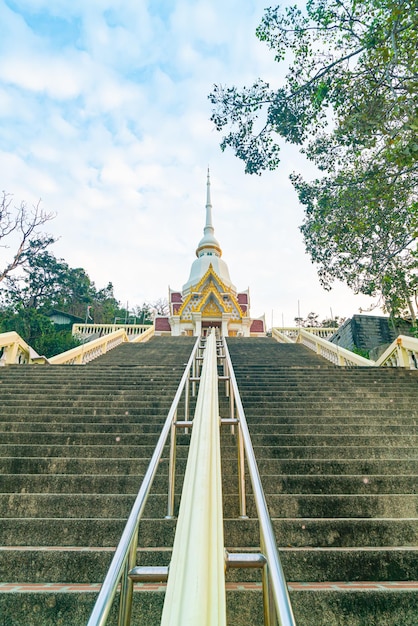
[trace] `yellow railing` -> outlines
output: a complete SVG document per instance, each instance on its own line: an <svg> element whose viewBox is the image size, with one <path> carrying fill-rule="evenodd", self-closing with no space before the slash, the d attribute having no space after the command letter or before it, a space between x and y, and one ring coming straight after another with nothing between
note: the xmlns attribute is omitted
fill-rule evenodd
<svg viewBox="0 0 418 626"><path fill-rule="evenodd" d="M379 358L375 361L365 358L335 344L334 344L311 332L312 329L298 328L293 328L293 335L289 332L284 333L281 328L272 328L272 337L282 343L301 343L333 363L340 366L354 366L369 367L374 366L397 367L404 367L410 369L418 369L418 339L401 335L395 340Z"/></svg>
<svg viewBox="0 0 418 626"><path fill-rule="evenodd" d="M99 337L113 333L118 330L125 330L126 334L130 340L147 332L147 331L154 326L142 324L74 324L72 328L72 334L82 340L92 336L97 336Z"/></svg>
<svg viewBox="0 0 418 626"><path fill-rule="evenodd" d="M130 341L124 327L111 333L85 343L82 345L50 358L49 361L52 364L59 364L76 365L85 364L106 353L122 343ZM137 343L146 341L152 337L154 333L154 326L147 326L146 332L137 335L130 343Z"/></svg>
<svg viewBox="0 0 418 626"><path fill-rule="evenodd" d="M0 365L19 364L31 363L31 347L14 331L0 334Z"/></svg>
<svg viewBox="0 0 418 626"><path fill-rule="evenodd" d="M376 365L392 367L404 367L410 369L418 369L418 339L407 336L400 335L387 349L379 358L376 362Z"/></svg>
<svg viewBox="0 0 418 626"><path fill-rule="evenodd" d="M195 626L226 625L225 564L220 449L217 360L215 331L208 337L193 424L192 434L184 481L164 604L161 626L177 626L181 624L191 624Z"/></svg>
<svg viewBox="0 0 418 626"><path fill-rule="evenodd" d="M337 329L333 327L326 327L322 328L318 327L305 327L302 329L314 335L322 338L327 339L335 333ZM282 336L287 338L291 340L290 342L296 341L297 338L302 327L277 327L273 330L279 331Z"/></svg>
<svg viewBox="0 0 418 626"><path fill-rule="evenodd" d="M78 365L83 365L104 354L110 350L125 342L137 343L148 341L154 334L154 326L147 325L141 334L137 334L133 339L128 336L124 328L120 329L88 342L50 358L38 355L17 333L13 331L6 333L0 334L0 365L43 363L55 364Z"/></svg>
<svg viewBox="0 0 418 626"><path fill-rule="evenodd" d="M131 343L140 343L145 342L152 338L154 336L155 332L155 327L154 325L150 326L148 325L144 331L140 334L139 334L132 339L133 338L130 339Z"/></svg>
<svg viewBox="0 0 418 626"><path fill-rule="evenodd" d="M101 356L122 343L129 341L125 331L121 329L112 333L91 341L50 358L49 361L52 364L81 365L88 363L98 357Z"/></svg>

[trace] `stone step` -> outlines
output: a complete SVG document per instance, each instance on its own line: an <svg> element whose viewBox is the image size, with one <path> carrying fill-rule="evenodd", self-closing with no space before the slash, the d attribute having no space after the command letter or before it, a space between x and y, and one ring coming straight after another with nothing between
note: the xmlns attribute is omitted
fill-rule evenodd
<svg viewBox="0 0 418 626"><path fill-rule="evenodd" d="M299 598L300 626L307 625L319 606L315 623L350 624L357 613L365 618L357 624L390 624L386 598L391 588L375 590L386 581L413 578L418 532L416 481L418 458L414 450L418 413L416 399L418 377L398 370L335 368L302 346L283 347L272 340L231 342L231 354L239 348L245 365L237 375L277 540L288 580L302 581L292 595ZM4 482L4 493L0 498L0 542L10 547L0 551L0 566L5 576L13 572L33 583L39 575L45 584L76 583L81 575L89 583L104 572L123 527L171 401L175 384L164 381L167 375L178 381L188 356L180 357L179 348L189 353L193 343L165 343L166 337L155 343L122 346L103 357L102 366L91 364L85 367L1 368L0 387L6 400L18 397L0 416L2 433L0 469L11 474ZM140 563L168 563L176 520L166 520L167 447L140 528ZM238 520L238 499L236 493L236 441L222 429L226 545L232 549L257 550L259 534L257 519ZM245 593L245 608L237 605L227 626L261 622L259 572L228 573L229 586L238 581ZM328 587L313 591L318 581L367 580L377 581L368 602L363 599L369 592L346 591L343 601L333 600L336 591ZM36 615L40 626L48 625L48 604L35 593L21 596L27 610L19 625ZM72 623L89 594L65 619L65 608L73 596L65 593L48 596L57 623ZM176 490L180 490L189 437L179 434ZM159 622L154 617L164 592L164 585L152 598L145 624ZM8 626L14 618L6 593L0 595L0 611ZM413 613L408 595L402 605L392 593L399 614L408 619ZM222 382L220 415L229 415ZM247 506L250 517L256 513L250 493ZM244 608L246 620L235 622L236 614ZM28 553L15 548L32 542ZM136 365L111 365L128 359ZM249 354L256 344L262 350ZM21 401L31 397L28 407ZM67 549L54 550L53 544Z"/></svg>
<svg viewBox="0 0 418 626"><path fill-rule="evenodd" d="M308 582L320 582L332 580L353 581L366 579L372 581L414 581L416 576L417 548L288 548L281 548L279 552L287 581ZM102 581L110 564L115 548L94 548L49 547L0 548L0 578L15 583L89 583ZM171 548L147 549L138 549L137 563L144 565L168 565L171 558ZM261 575L259 571L233 570L227 573L230 580L260 580Z"/></svg>
<svg viewBox="0 0 418 626"><path fill-rule="evenodd" d="M121 385L118 380L114 378L109 380L92 379L89 385L84 380L77 384L76 381L65 380L61 386L57 381L50 381L49 386L46 379L43 385L38 381L33 381L31 385L26 379L20 384L11 382L7 385L3 380L1 386L3 395L9 399L16 397L24 396L26 390L30 387L32 396L37 399L45 396L43 392L47 391L51 392L51 384L54 383L54 396L64 395L78 397L82 392L86 397L103 395L107 396L115 393L122 394L133 394L145 391L152 391L155 389L162 391L175 391L178 385L177 381L163 377L158 378L154 376L146 380L142 377L135 378Z"/></svg>
<svg viewBox="0 0 418 626"><path fill-rule="evenodd" d="M259 399L252 397L250 401L243 393L242 400L245 412L251 411L253 408L257 408L258 412L268 409L271 414L277 410L285 411L289 406L295 411L305 412L308 409L311 413L314 411L345 411L349 414L353 413L355 414L364 407L364 399L358 398L347 398L343 400L338 400L334 398L329 400L314 401L307 397L298 400L297 402L290 398L273 399L269 402L265 397L260 396ZM395 412L405 410L411 409L410 402L412 400L404 397L397 401L393 401ZM387 406L387 400L377 401L373 400L373 406L370 410L374 411L375 415L380 408L385 409L387 413L392 408ZM413 414L416 415L416 410L413 410ZM414 394L413 398L417 397Z"/></svg>
<svg viewBox="0 0 418 626"><path fill-rule="evenodd" d="M353 446L384 447L391 448L406 447L418 448L418 435L388 434L354 434L322 434L310 433L305 435L295 434L258 434L252 433L252 442L254 447L266 445L277 448L287 446L320 446L324 447ZM122 431L116 435L112 433L48 433L48 446L110 446L119 445L140 446L155 445L158 439L158 433L128 433L124 435ZM3 445L45 445L45 433L13 433L8 432L2 434L1 441ZM177 440L178 445L188 445L190 441L190 436L185 435L179 430ZM228 441L230 445L234 445L234 441L225 433L224 439Z"/></svg>
<svg viewBox="0 0 418 626"><path fill-rule="evenodd" d="M48 368L40 368L35 372L32 367L23 365L15 367L9 366L0 373L0 379L3 384L11 385L15 380L17 385L22 385L26 383L36 383L47 386L48 380L58 386L85 386L93 388L96 382L100 387L107 381L111 387L118 385L122 387L135 385L152 380L159 381L166 380L170 385L182 375L185 366L181 362L175 365L170 364L129 366L129 367L100 368L91 366L72 366L62 367L54 365Z"/></svg>
<svg viewBox="0 0 418 626"><path fill-rule="evenodd" d="M284 407L280 405L272 407L262 407L258 405L250 407L244 403L244 410L246 414L248 423L257 422L261 420L271 421L275 420L284 423L287 421L299 420L305 423L315 423L315 418L321 423L325 423L343 421L349 421L362 423L366 418L378 423L378 418L375 409L362 408L363 410L356 406L352 406L350 411L341 407L316 407L314 411L312 408L306 407L294 406ZM418 416L414 407L409 409L398 407L391 409L387 407L378 409L383 423L388 420L392 422L394 418L404 419L406 423L416 425Z"/></svg>
<svg viewBox="0 0 418 626"><path fill-rule="evenodd" d="M368 455L376 459L418 459L418 451L414 448L402 446L379 446L357 445L353 444L345 446L326 446L322 445L300 446L253 446L257 458L294 459L361 459ZM0 457L10 456L15 457L32 457L36 456L97 458L133 458L137 456L141 458L150 458L154 450L154 446L139 445L135 446L125 445L115 442L115 446L93 445L41 445L19 444L0 445ZM227 459L236 458L236 446L225 446L223 448L223 458ZM178 445L177 454L179 458L186 458L188 451L188 445Z"/></svg>
<svg viewBox="0 0 418 626"><path fill-rule="evenodd" d="M270 514L274 517L347 517L368 517L372 518L389 517L401 518L408 517L418 517L418 494L271 494L265 493ZM63 513L68 517L127 517L135 499L135 495L119 494L92 494L14 493L0 493L0 516L5 517L62 517ZM148 517L164 516L167 508L167 494L151 494L147 501L145 512ZM238 507L236 495L224 494L224 514L228 517L235 516ZM247 503L249 517L256 517L256 512L252 497L249 497ZM178 506L179 494L176 498L176 511Z"/></svg>
<svg viewBox="0 0 418 626"><path fill-rule="evenodd" d="M145 433L123 432L123 427L115 433L73 433L69 432L57 433L51 433L25 432L21 433L9 432L3 433L1 439L2 445L25 445L29 444L36 445L44 445L47 438L48 446L95 446L93 445L112 447L116 445L122 445L137 446L141 445L152 446L156 446L161 429L161 420L160 423L160 432ZM190 436L182 435L179 430L178 437L178 445L189 444L190 440Z"/></svg>
<svg viewBox="0 0 418 626"><path fill-rule="evenodd" d="M137 423L139 418L144 418L148 421L165 418L171 405L171 401L160 405L156 402L151 406L144 405L112 407L107 410L105 406L99 407L93 405L88 411L77 406L64 407L58 406L51 412L41 407L28 407L24 413L17 408L0 413L0 423L13 421L30 423L42 420L46 424L58 422L80 423L106 423L113 416L114 420L124 423ZM300 423L313 426L323 424L350 424L362 426L366 420L369 424L379 425L379 419L375 411L361 410L348 412L338 409L322 409L315 412L307 409L291 408L287 409L277 408L272 411L265 409L252 409L251 415L247 410L247 421L250 426L262 423L271 424L274 430L276 426ZM393 423L394 418L402 425L416 426L418 419L414 411L400 410L395 411L385 410L379 410L381 424ZM220 414L224 417L228 417L229 411L221 409ZM180 415L182 415L183 404L181 404Z"/></svg>
<svg viewBox="0 0 418 626"><path fill-rule="evenodd" d="M418 435L418 425L404 424L398 422L394 423L383 423L377 419L374 423L365 421L361 423L348 421L341 422L308 424L306 422L290 423L257 423L252 421L250 425L251 435L254 436L260 435L269 436L272 432L275 436L292 434L301 435L310 435L313 431L317 436L326 435L355 435L360 434L364 436L369 435L403 435L406 431L412 435Z"/></svg>
<svg viewBox="0 0 418 626"><path fill-rule="evenodd" d="M112 421L108 421L112 416L107 415L107 421L88 422L82 421L75 422L63 421L0 421L0 433L43 433L45 437L52 433L64 433L68 434L85 433L112 433L116 435L122 433L154 433L158 435L161 430L162 419L160 415L151 415L147 424L136 420L132 422L120 421L120 415ZM309 434L314 430L318 435L322 433L331 435L340 434L356 435L360 428L363 435L400 435L404 434L406 425L411 435L418 435L418 425L411 425L411 419L407 425L399 422L384 423L376 419L374 423L366 422L355 422L323 423L312 425L302 422L284 424L280 423L252 422L250 428L252 435L287 434L294 434L305 435Z"/></svg>
<svg viewBox="0 0 418 626"><path fill-rule="evenodd" d="M80 433L112 433L116 435L121 432L128 433L153 433L159 436L161 429L162 420L160 415L150 416L149 423L138 422L138 419L132 422L120 421L120 415L119 420L94 422L89 421L75 422L62 421L58 422L54 421L0 421L0 432L5 433L42 433L47 437L51 433L69 433L73 434ZM111 419L112 415L107 415L107 420Z"/></svg>
<svg viewBox="0 0 418 626"><path fill-rule="evenodd" d="M413 547L418 546L418 519L411 518L272 518L272 523L278 545L284 547L380 547L384 546ZM114 546L118 543L126 523L126 517L114 518L80 518L54 517L23 518L11 517L3 519L0 528L0 544L4 546L25 546L29 543L39 546L76 546L95 546L99 537L102 546ZM139 545L153 547L171 547L173 543L176 520L161 518L142 518L139 529ZM251 548L259 544L259 527L257 519L239 519L235 518L225 518L224 524L225 542L227 546L238 546Z"/></svg>
<svg viewBox="0 0 418 626"><path fill-rule="evenodd" d="M59 407L52 412L45 413L41 410L26 411L24 415L19 411L10 412L0 415L0 423L10 423L10 418L15 415L14 423L19 424L30 423L41 420L47 426L54 424L68 423L77 425L80 424L84 425L88 423L101 425L108 422L108 420L113 418L113 424L135 424L139 426L142 423L151 424L155 423L162 424L167 415L171 405L168 404L161 407L143 408L134 410L123 407L111 410L92 408L89 412L80 410L80 408L63 409Z"/></svg>
<svg viewBox="0 0 418 626"><path fill-rule="evenodd" d="M282 458L280 459L262 459L258 461L258 467L261 475L267 474L282 475L294 474L299 471L303 474L340 474L361 475L365 477L372 475L386 475L390 476L403 475L415 476L418 472L418 459L412 459L340 459L306 459ZM61 457L0 457L0 471L4 473L43 474L137 474L145 472L149 464L149 457L141 458L137 455L131 458ZM234 473L237 461L231 458L222 460L223 471L229 474ZM177 471L184 472L186 462L185 458L178 458L177 463ZM160 469L167 472L168 462L168 456L161 458Z"/></svg>
<svg viewBox="0 0 418 626"><path fill-rule="evenodd" d="M253 378L238 376L236 381L242 393L251 392L259 394L264 390L268 393L274 395L281 395L292 394L298 397L311 395L318 398L338 395L345 396L350 394L354 397L360 397L363 393L370 397L374 394L378 397L386 397L390 398L393 394L398 395L403 391L409 394L417 387L417 375L413 374L410 378L391 379L385 378L378 380L363 378L362 380L348 377L340 381L333 378L326 379L322 374L315 378L307 371L303 371L298 378L269 376L267 372L260 372ZM306 378L309 378L310 384L306 385Z"/></svg>
<svg viewBox="0 0 418 626"><path fill-rule="evenodd" d="M418 482L415 475L337 475L277 475L265 474L260 477L266 493L345 494L374 494L383 493L400 494L407 493L414 494L418 492ZM57 474L53 475L43 474L4 474L1 483L2 493L102 493L106 491L113 493L136 494L142 482L144 474L121 475L97 474ZM228 474L224 469L222 489L224 493L237 493L237 478L235 474ZM161 492L168 487L168 473L158 472L153 484ZM183 475L177 470L176 479L181 483ZM247 475L247 488L250 494L250 482Z"/></svg>
<svg viewBox="0 0 418 626"><path fill-rule="evenodd" d="M61 405L57 407L47 407L40 404L38 408L34 405L26 407L24 411L18 407L10 407L7 412L0 413L0 421L9 421L13 416L18 421L29 421L43 419L46 421L82 421L90 420L99 422L108 419L109 414L115 414L115 420L123 420L126 415L128 423L136 418L148 418L148 416L157 415L164 418L166 417L171 406L171 399L167 399L157 400L148 402L128 403L121 401L112 402L112 406L107 410L105 405L91 403L89 407L85 407L82 403L65 406Z"/></svg>
<svg viewBox="0 0 418 626"><path fill-rule="evenodd" d="M341 626L340 616L344 614L344 626L416 626L417 602L416 586L412 584L376 583L367 581L356 585L341 583L308 584L290 583L289 590L297 624L304 626L318 626L326 614L328 626ZM73 626L86 626L100 585L57 585L6 586L1 596L1 609L8 626L55 626L69 622ZM263 615L261 585L254 583L227 583L227 626L243 626L263 623ZM133 602L133 623L144 624L151 618L153 624L160 623L164 597L165 585L144 585L136 585ZM108 622L109 626L117 626L116 609L112 609ZM29 614L32 622L26 621Z"/></svg>
<svg viewBox="0 0 418 626"><path fill-rule="evenodd" d="M134 408L139 405L144 407L161 406L161 404L171 404L173 397L172 393L159 392L158 396L151 399L146 399L140 395L133 394L128 397L124 394L109 394L106 398L101 394L96 397L85 397L84 395L78 396L73 399L66 394L62 396L45 398L45 394L37 397L32 396L24 398L8 400L8 406L10 413L15 409L24 411L26 406L32 410L38 406L44 410L53 410L58 405L64 409L78 407L78 410L87 410L91 407L96 408L111 408L115 405L121 405Z"/></svg>

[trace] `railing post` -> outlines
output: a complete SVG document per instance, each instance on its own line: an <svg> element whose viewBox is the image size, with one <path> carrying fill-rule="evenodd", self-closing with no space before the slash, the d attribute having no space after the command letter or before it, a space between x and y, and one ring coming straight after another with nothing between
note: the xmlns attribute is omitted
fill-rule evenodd
<svg viewBox="0 0 418 626"><path fill-rule="evenodd" d="M118 626L129 626L131 620L132 608L133 586L133 582L128 573L136 566L136 558L138 539L138 535L137 533L134 539L133 539L125 565L121 581L119 612Z"/></svg>
<svg viewBox="0 0 418 626"><path fill-rule="evenodd" d="M237 435L238 461L239 503L240 519L247 519L246 500L245 477L245 456L244 445L241 428L240 424L238 422Z"/></svg>
<svg viewBox="0 0 418 626"><path fill-rule="evenodd" d="M229 370L227 360L224 356L223 362L224 360L223 371L225 378L225 393L226 397L229 397L230 393L230 389Z"/></svg>
<svg viewBox="0 0 418 626"><path fill-rule="evenodd" d="M190 383L189 376L188 376L186 381L185 388L185 400L184 398L185 406L185 412L184 417L185 421L189 421L189 393Z"/></svg>
<svg viewBox="0 0 418 626"><path fill-rule="evenodd" d="M5 365L14 364L17 362L17 358L19 347L18 341L17 340L12 344L10 345L5 347Z"/></svg>
<svg viewBox="0 0 418 626"><path fill-rule="evenodd" d="M229 414L231 419L235 418L234 417L234 405L235 407L234 398L234 391L232 385L230 385L229 388Z"/></svg>
<svg viewBox="0 0 418 626"><path fill-rule="evenodd" d="M168 478L169 482L168 489L168 502L166 519L173 519L174 517L175 486L176 460L176 432L177 410L176 410L173 421L171 425L170 436L170 444L169 467L169 473Z"/></svg>
<svg viewBox="0 0 418 626"><path fill-rule="evenodd" d="M398 337L396 341L397 345L397 363L398 367L410 368L410 364L409 355L407 350L403 348L402 342L402 338Z"/></svg>
<svg viewBox="0 0 418 626"><path fill-rule="evenodd" d="M193 359L192 368L192 380L193 378L192 387L192 396L195 397L196 395L196 381L195 383L196 375L196 358Z"/></svg>

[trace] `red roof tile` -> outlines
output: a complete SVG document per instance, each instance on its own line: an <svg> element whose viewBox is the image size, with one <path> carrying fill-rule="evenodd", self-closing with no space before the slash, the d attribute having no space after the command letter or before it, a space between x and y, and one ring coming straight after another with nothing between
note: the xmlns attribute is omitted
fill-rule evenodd
<svg viewBox="0 0 418 626"><path fill-rule="evenodd" d="M171 331L171 328L168 317L156 317L155 320L155 331Z"/></svg>
<svg viewBox="0 0 418 626"><path fill-rule="evenodd" d="M252 320L252 321L250 329L250 333L255 333L260 332L258 333L263 333L265 332L263 320L256 320L258 319Z"/></svg>

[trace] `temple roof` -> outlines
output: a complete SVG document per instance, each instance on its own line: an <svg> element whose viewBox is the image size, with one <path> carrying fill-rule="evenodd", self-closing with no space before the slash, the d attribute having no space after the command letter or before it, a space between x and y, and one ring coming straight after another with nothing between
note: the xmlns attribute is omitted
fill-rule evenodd
<svg viewBox="0 0 418 626"><path fill-rule="evenodd" d="M212 209L210 189L210 177L208 168L207 179L206 221L204 229L204 235L198 245L196 252L197 259L193 262L188 280L183 287L183 294L189 293L195 285L199 283L201 279L206 273L211 265L214 271L219 277L223 283L236 292L236 288L231 281L228 268L225 262L221 259L222 253L219 243L215 237L212 219Z"/></svg>

